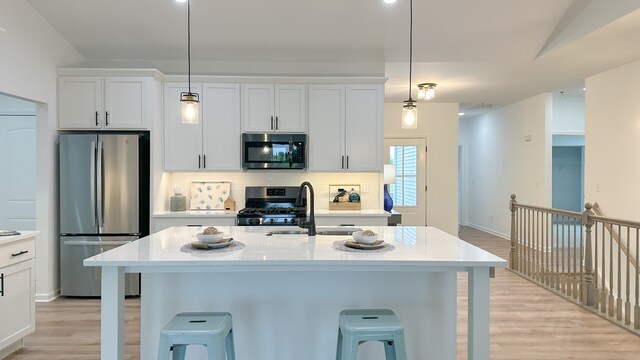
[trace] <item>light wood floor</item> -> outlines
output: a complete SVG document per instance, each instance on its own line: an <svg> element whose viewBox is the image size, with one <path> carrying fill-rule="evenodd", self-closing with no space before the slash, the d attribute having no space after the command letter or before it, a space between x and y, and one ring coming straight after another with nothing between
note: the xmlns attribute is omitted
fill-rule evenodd
<svg viewBox="0 0 640 360"><path fill-rule="evenodd" d="M496 278L491 280L491 360L553 360L570 359L591 360L640 359L640 338L608 322L506 270L497 269ZM38 303L36 309L36 333L25 338L26 347L5 360L80 360L99 359L99 300L59 299L49 303ZM139 359L139 299L127 299L126 304L126 359ZM459 234L462 239L506 259L509 251L508 241L474 229L462 227ZM458 360L466 359L466 307L467 301L466 276L462 273L459 277L458 322Z"/></svg>

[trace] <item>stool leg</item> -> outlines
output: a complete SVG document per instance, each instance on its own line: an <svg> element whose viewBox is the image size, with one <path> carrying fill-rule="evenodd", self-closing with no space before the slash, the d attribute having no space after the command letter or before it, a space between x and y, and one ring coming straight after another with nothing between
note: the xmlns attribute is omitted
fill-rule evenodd
<svg viewBox="0 0 640 360"><path fill-rule="evenodd" d="M184 360L186 355L186 346L188 346L183 344L179 344L177 345L173 345L173 355L172 359L175 360Z"/></svg>
<svg viewBox="0 0 640 360"><path fill-rule="evenodd" d="M225 340L216 338L206 342L207 351L209 360L225 360L226 355L225 354Z"/></svg>
<svg viewBox="0 0 640 360"><path fill-rule="evenodd" d="M407 358L405 343L404 337L404 333L402 330L401 332L393 336L394 340L395 354L395 358L398 360L406 360Z"/></svg>
<svg viewBox="0 0 640 360"><path fill-rule="evenodd" d="M235 360L235 350L234 345L233 330L231 329L228 333L226 337L225 341L227 356L227 360Z"/></svg>
<svg viewBox="0 0 640 360"><path fill-rule="evenodd" d="M337 345L336 356L336 360L340 360L341 358L342 349L343 343L343 339L342 332L340 328L338 328Z"/></svg>
<svg viewBox="0 0 640 360"><path fill-rule="evenodd" d="M161 336L158 349L158 360L167 360L169 359L171 343L163 336Z"/></svg>
<svg viewBox="0 0 640 360"><path fill-rule="evenodd" d="M340 360L357 360L357 354L359 342L355 336L347 334L343 334L343 342L342 347L341 356Z"/></svg>
<svg viewBox="0 0 640 360"><path fill-rule="evenodd" d="M385 356L386 360L396 360L396 355L395 342L390 340L383 340L385 351Z"/></svg>

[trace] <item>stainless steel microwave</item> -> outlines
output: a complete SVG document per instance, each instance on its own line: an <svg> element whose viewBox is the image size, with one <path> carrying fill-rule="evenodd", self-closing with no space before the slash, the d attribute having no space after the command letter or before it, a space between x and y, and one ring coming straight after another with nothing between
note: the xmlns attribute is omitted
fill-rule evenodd
<svg viewBox="0 0 640 360"><path fill-rule="evenodd" d="M242 147L243 169L306 169L306 134L290 134L276 133L254 134L242 133Z"/></svg>

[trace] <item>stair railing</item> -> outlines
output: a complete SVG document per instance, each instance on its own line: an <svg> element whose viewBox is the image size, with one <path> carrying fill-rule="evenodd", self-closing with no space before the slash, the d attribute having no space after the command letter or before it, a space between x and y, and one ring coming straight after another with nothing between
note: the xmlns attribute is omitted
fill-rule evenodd
<svg viewBox="0 0 640 360"><path fill-rule="evenodd" d="M510 207L511 213L511 249L509 259L509 269L550 290L581 305L619 325L635 333L640 335L640 273L637 262L640 245L640 222L611 218L596 214L591 204L587 203L583 213L521 204L517 203L515 195L511 195Z"/></svg>

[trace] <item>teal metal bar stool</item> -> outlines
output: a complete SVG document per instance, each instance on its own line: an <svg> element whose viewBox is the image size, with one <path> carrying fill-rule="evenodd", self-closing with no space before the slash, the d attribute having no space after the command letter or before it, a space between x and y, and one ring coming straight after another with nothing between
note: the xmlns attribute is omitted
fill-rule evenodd
<svg viewBox="0 0 640 360"><path fill-rule="evenodd" d="M358 345L367 341L380 341L384 343L385 353L386 360L406 360L406 353L404 337L404 328L400 320L393 311L386 309L360 309L358 310L344 310L340 312L339 319L339 327L336 360L357 360Z"/></svg>
<svg viewBox="0 0 640 360"><path fill-rule="evenodd" d="M187 312L177 314L161 331L158 355L158 360L169 360L170 350L173 350L173 360L185 360L186 346L196 344L207 346L208 360L235 360L235 353L233 337L232 320L231 314L223 312L216 312L212 313L204 312Z"/></svg>

